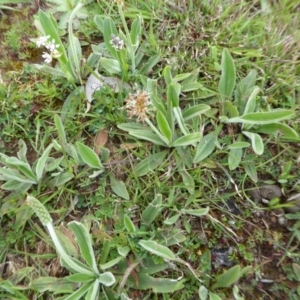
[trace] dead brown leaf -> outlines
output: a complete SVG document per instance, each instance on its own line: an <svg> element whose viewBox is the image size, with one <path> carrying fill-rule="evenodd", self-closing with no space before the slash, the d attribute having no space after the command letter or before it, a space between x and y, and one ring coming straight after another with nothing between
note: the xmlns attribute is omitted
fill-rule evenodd
<svg viewBox="0 0 300 300"><path fill-rule="evenodd" d="M99 155L101 149L106 143L108 139L108 134L106 130L103 129L99 131L95 138L94 143L95 148L94 150L97 155Z"/></svg>

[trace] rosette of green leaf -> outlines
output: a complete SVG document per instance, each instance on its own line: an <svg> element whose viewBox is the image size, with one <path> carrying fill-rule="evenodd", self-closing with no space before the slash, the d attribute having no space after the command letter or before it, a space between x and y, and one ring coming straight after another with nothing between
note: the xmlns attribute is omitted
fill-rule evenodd
<svg viewBox="0 0 300 300"><path fill-rule="evenodd" d="M61 259L62 264L74 274L67 277L67 279L71 282L81 283L83 285L80 288L64 299L78 299L86 294L86 298L91 300L98 299L99 285L102 284L106 286L112 286L115 282L115 276L110 272L100 273L97 266L93 250L91 237L88 231L84 225L75 221L68 224L74 235L80 250L81 256L85 260L86 265L74 258L68 255L61 243L54 229L50 215L41 202L32 196L27 196L26 201L28 205L32 208L39 218L43 225L47 227L49 233L56 249Z"/></svg>

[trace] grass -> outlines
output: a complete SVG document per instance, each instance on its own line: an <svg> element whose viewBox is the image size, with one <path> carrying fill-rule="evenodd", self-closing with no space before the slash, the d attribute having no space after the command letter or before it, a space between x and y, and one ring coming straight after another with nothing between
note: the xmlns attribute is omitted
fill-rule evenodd
<svg viewBox="0 0 300 300"><path fill-rule="evenodd" d="M86 289L81 298L88 299L298 299L300 295L299 220L299 197L292 201L294 211L286 201L299 193L298 143L299 139L299 5L295 0L246 2L230 1L142 1L127 0L123 7L104 1L87 4L82 19L75 19L71 30L65 26L57 31L56 44L64 45L67 55L77 54L80 74L76 73L76 58L65 68L61 57L52 60L52 74L35 64L43 64L41 54L47 49L36 49L33 40L39 36L33 21L43 17L32 4L22 4L22 12L5 10L1 26L0 99L0 299L67 299L75 291ZM103 86L93 94L93 101L88 106L85 87L92 71L113 78L113 84ZM128 48L116 52L109 42L113 25ZM35 206L26 205L29 195L37 198L52 218L49 226ZM68 24L64 20L75 7L65 6L62 15L54 10L54 17L59 24ZM255 198L250 191L266 187L270 189L267 196ZM250 112L258 122L249 124L241 116ZM131 86L129 91L124 84L115 92L116 78L123 80ZM140 98L138 109L128 117L130 105ZM52 1L44 1L39 8L46 12ZM83 262L71 267L66 256ZM70 34L74 41L75 49L67 48ZM108 16L113 20L105 27L101 25ZM273 193L272 185L279 187L280 195ZM57 240L51 231L52 224L56 228ZM258 125L271 118L264 128ZM79 85L78 75L84 82L84 86ZM93 51L104 55L89 56ZM139 115L144 122L134 122ZM77 274L83 264L83 274ZM97 269L91 266L94 258ZM126 36L126 25L131 33ZM98 14L98 22L93 21Z"/></svg>

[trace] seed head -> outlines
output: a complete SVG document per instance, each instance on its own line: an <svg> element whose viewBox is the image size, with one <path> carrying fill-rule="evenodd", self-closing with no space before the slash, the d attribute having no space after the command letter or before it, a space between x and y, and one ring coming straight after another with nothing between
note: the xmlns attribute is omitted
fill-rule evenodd
<svg viewBox="0 0 300 300"><path fill-rule="evenodd" d="M141 121L144 122L147 117L147 115L149 112L149 106L151 102L150 101L147 92L143 91L137 91L137 93L135 94L129 94L129 99L125 100L126 104L126 109L129 116L131 118L135 116L137 117L137 122Z"/></svg>

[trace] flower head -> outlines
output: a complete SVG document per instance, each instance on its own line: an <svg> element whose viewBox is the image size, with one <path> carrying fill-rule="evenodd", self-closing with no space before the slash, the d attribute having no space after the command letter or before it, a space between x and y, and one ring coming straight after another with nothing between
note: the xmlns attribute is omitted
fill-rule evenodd
<svg viewBox="0 0 300 300"><path fill-rule="evenodd" d="M147 115L149 112L149 106L151 102L150 103L149 97L147 92L143 91L137 91L137 93L135 94L129 94L129 99L125 100L126 104L126 109L129 116L131 118L135 116L137 117L137 122L142 121L144 122L147 117Z"/></svg>
<svg viewBox="0 0 300 300"><path fill-rule="evenodd" d="M122 49L124 45L124 41L119 37L112 34L111 37L110 43L113 47L114 48L117 50L121 50Z"/></svg>
<svg viewBox="0 0 300 300"><path fill-rule="evenodd" d="M47 53L48 52L43 52L42 58L43 57L45 61L45 63L51 63L52 59L52 58L51 54Z"/></svg>
<svg viewBox="0 0 300 300"><path fill-rule="evenodd" d="M47 42L45 45L46 49L47 49L51 52L53 52L60 46L59 44L55 44L55 40L53 38L51 42Z"/></svg>
<svg viewBox="0 0 300 300"><path fill-rule="evenodd" d="M38 38L36 42L38 48L42 47L40 46L45 46L47 43L49 38L50 38L49 34L48 36L43 36Z"/></svg>

